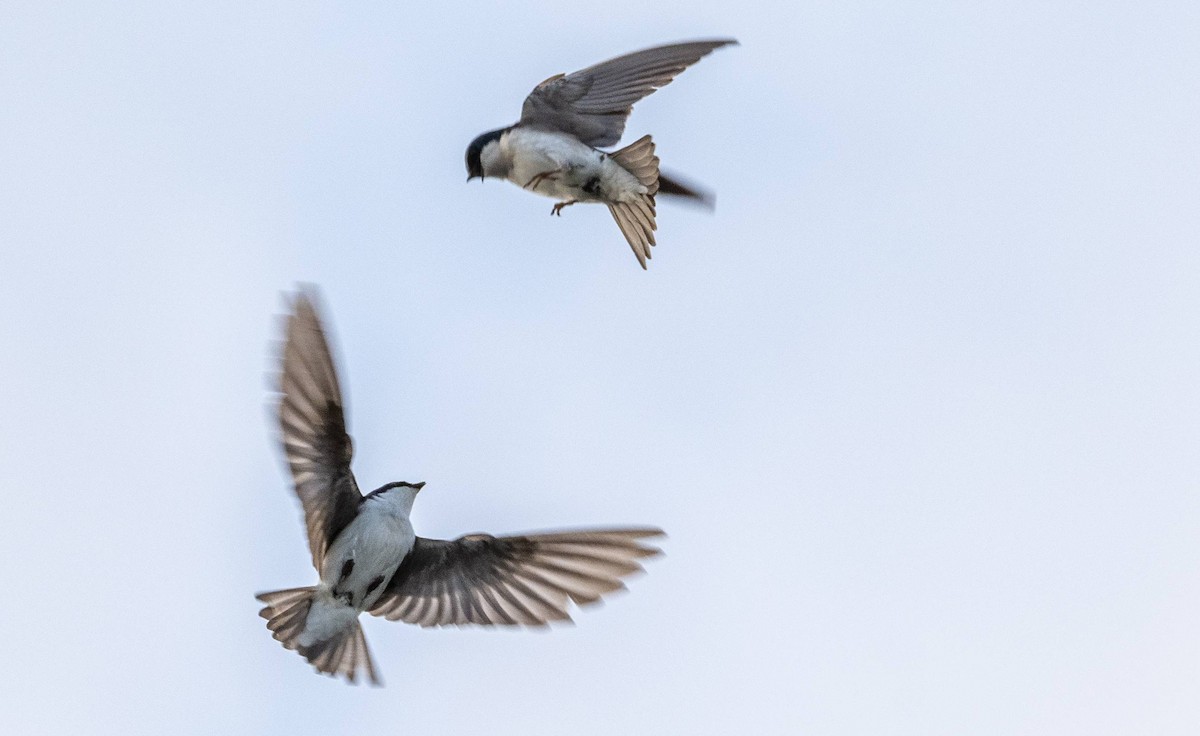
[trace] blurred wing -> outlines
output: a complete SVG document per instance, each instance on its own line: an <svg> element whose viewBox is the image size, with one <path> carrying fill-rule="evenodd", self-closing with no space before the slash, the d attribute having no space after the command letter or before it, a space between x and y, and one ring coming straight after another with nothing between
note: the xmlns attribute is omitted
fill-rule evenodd
<svg viewBox="0 0 1200 736"><path fill-rule="evenodd" d="M483 534L468 535L452 541L417 538L415 546L394 575L371 614L428 627L465 624L545 626L549 621L569 620L568 601L581 605L597 602L605 594L625 587L620 579L643 569L639 560L659 554L659 549L641 544L641 540L663 536L661 529L646 528L579 531L495 537Z"/></svg>
<svg viewBox="0 0 1200 736"><path fill-rule="evenodd" d="M279 417L284 448L293 477L296 492L303 506L314 566L319 570L330 543L355 516L361 495L350 469L352 442L346 432L342 401L333 360L312 297L302 293L297 296L288 322L280 390Z"/></svg>
<svg viewBox="0 0 1200 736"><path fill-rule="evenodd" d="M731 39L723 39L666 45L624 55L567 75L556 75L538 85L524 101L520 124L542 126L572 134L588 145L598 147L615 145L620 139L633 104L669 83L682 71L716 49L737 42Z"/></svg>

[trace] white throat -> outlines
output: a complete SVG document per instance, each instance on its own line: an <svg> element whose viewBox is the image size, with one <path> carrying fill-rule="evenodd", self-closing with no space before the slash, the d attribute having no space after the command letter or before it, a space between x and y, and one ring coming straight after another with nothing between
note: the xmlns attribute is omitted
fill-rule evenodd
<svg viewBox="0 0 1200 736"><path fill-rule="evenodd" d="M485 177L502 178L506 177L511 164L509 157L504 154L499 139L487 142L480 152L480 161Z"/></svg>
<svg viewBox="0 0 1200 736"><path fill-rule="evenodd" d="M401 517L407 519L410 515L418 490L408 486L400 486L366 497L365 502L370 505L370 512Z"/></svg>

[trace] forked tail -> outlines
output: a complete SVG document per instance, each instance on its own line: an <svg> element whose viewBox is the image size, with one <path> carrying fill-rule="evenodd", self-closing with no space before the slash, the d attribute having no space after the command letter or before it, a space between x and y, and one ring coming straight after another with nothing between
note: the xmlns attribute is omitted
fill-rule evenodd
<svg viewBox="0 0 1200 736"><path fill-rule="evenodd" d="M354 683L361 669L372 684L380 684L358 617L358 611L336 601L319 598L318 589L314 587L303 587L263 593L255 597L266 605L258 614L264 618L275 639L281 642L285 648L297 651L319 672L333 676L344 676L348 682Z"/></svg>

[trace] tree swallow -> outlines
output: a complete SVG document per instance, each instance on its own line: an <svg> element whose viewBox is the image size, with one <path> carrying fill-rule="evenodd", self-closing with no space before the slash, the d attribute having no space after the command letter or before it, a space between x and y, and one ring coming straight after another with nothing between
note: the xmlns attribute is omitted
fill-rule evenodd
<svg viewBox="0 0 1200 736"><path fill-rule="evenodd" d="M597 149L618 144L634 104L672 81L682 71L716 49L737 42L731 39L686 42L656 47L621 56L570 74L558 74L537 85L524 101L520 120L514 125L479 135L465 152L468 178L502 177L524 188L559 200L550 213L561 216L561 209L579 202L601 202L606 204L644 270L654 241L656 193L685 196L711 206L710 195L660 175L654 143L648 135L613 153Z"/></svg>
<svg viewBox="0 0 1200 736"><path fill-rule="evenodd" d="M311 292L296 295L286 329L278 411L283 446L305 516L312 561L320 577L318 585L263 593L256 597L266 605L260 612L276 640L302 655L320 672L355 682L360 672L375 685L380 683L358 619L361 612L427 627L457 625L547 626L548 622L570 620L568 606L595 603L605 594L624 587L621 578L642 570L640 560L661 553L641 540L663 536L662 530L646 527L597 529L495 536L478 532L450 541L416 537L409 518L413 502L425 483L391 482L363 497L351 471L352 441L346 431L344 405L333 360Z"/></svg>

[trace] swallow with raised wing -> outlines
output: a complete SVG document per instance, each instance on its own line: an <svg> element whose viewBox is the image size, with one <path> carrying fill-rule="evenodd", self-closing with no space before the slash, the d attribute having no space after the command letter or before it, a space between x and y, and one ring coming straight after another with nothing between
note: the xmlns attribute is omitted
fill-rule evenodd
<svg viewBox="0 0 1200 736"><path fill-rule="evenodd" d="M408 516L424 483L392 482L362 496L351 470L352 448L335 364L311 292L296 295L286 327L278 410L283 447L304 513L313 565L319 573L318 585L262 593L256 597L266 605L260 612L276 640L305 657L317 671L353 682L362 674L375 685L380 683L358 619L361 612L427 627L458 625L541 626L570 619L570 604L587 605L624 586L622 578L642 570L641 560L661 553L643 541L662 536L661 530L648 527L626 527L508 535L470 534L451 541L416 537Z"/></svg>
<svg viewBox="0 0 1200 736"><path fill-rule="evenodd" d="M535 87L524 102L520 120L514 125L484 133L473 140L466 151L467 178L504 178L528 190L560 200L552 209L552 214L560 215L563 208L582 201L606 204L644 270L651 255L650 249L655 243L657 194L680 195L711 206L711 194L660 174L654 143L648 135L613 153L599 149L618 144L634 104L672 81L679 73L716 49L737 42L731 39L686 42L656 47L621 56L569 74L556 74Z"/></svg>

